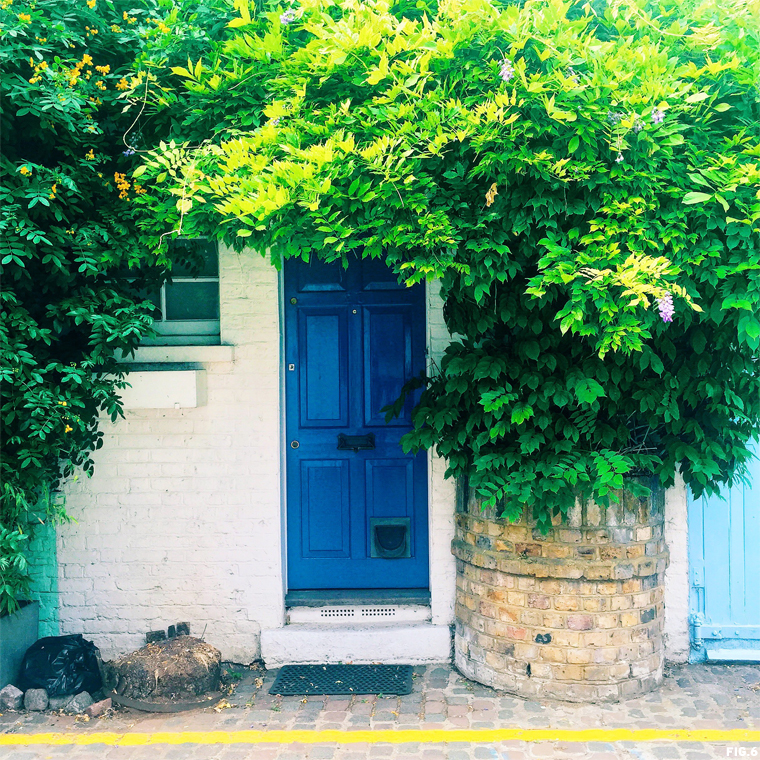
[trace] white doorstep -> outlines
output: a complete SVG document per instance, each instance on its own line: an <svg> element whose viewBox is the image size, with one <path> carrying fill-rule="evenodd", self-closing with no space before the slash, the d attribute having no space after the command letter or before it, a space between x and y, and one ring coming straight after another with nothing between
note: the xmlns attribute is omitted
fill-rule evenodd
<svg viewBox="0 0 760 760"><path fill-rule="evenodd" d="M263 630L261 634L261 650L262 658L269 669L291 664L326 664L349 663L418 664L447 662L450 658L451 632L448 626L425 623L399 623L395 624L363 626L359 625L292 624L277 629Z"/></svg>

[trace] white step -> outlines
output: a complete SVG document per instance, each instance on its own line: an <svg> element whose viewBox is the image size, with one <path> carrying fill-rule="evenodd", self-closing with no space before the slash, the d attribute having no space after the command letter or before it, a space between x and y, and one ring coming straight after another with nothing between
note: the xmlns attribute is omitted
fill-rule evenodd
<svg viewBox="0 0 760 760"><path fill-rule="evenodd" d="M418 664L447 662L450 658L451 632L448 626L429 623L396 623L365 625L332 625L303 623L287 625L277 629L263 630L261 634L261 653L266 666L270 668L293 664L328 664L349 663Z"/></svg>

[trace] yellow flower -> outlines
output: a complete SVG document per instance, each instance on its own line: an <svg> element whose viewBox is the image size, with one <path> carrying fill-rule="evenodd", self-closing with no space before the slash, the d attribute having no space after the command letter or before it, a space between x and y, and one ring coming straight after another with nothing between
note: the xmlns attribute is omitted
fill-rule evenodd
<svg viewBox="0 0 760 760"><path fill-rule="evenodd" d="M26 166L21 166L19 170L18 171L24 176L30 176L32 173L30 169Z"/></svg>
<svg viewBox="0 0 760 760"><path fill-rule="evenodd" d="M94 160L95 158L94 154L94 150L91 148L87 154L85 154L85 159L88 160Z"/></svg>
<svg viewBox="0 0 760 760"><path fill-rule="evenodd" d="M110 65L106 65L102 66L97 66L95 67L96 71L102 74L108 74L110 71Z"/></svg>
<svg viewBox="0 0 760 760"><path fill-rule="evenodd" d="M64 431L66 433L73 431L73 427L67 424Z"/></svg>
<svg viewBox="0 0 760 760"><path fill-rule="evenodd" d="M19 14L18 15L18 19L23 22L30 22L32 17L28 14L21 13Z"/></svg>
<svg viewBox="0 0 760 760"><path fill-rule="evenodd" d="M110 28L113 33L119 33L121 32L121 28L118 25L114 24L110 26Z"/></svg>
<svg viewBox="0 0 760 760"><path fill-rule="evenodd" d="M106 86L104 82L102 80L98 80L95 84L98 88L102 90L106 90Z"/></svg>
<svg viewBox="0 0 760 760"><path fill-rule="evenodd" d="M87 6L90 8L94 8L97 0L88 0L87 2Z"/></svg>
<svg viewBox="0 0 760 760"><path fill-rule="evenodd" d="M123 90L121 91L128 89L129 86L127 80L123 77L116 85L117 90Z"/></svg>
<svg viewBox="0 0 760 760"><path fill-rule="evenodd" d="M65 401L58 401L59 405L63 406L67 406L67 402ZM73 235L73 231L69 230L68 232L72 233Z"/></svg>
<svg viewBox="0 0 760 760"><path fill-rule="evenodd" d="M82 58L82 64L85 65L92 65L93 61L92 57L88 54L84 54Z"/></svg>

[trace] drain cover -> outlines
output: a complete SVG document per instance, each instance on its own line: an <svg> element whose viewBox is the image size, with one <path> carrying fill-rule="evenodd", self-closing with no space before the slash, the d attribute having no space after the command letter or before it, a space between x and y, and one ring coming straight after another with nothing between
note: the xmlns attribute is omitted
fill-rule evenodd
<svg viewBox="0 0 760 760"><path fill-rule="evenodd" d="M286 696L301 695L339 695L362 694L405 695L412 692L412 666L408 665L294 665L282 667L269 693Z"/></svg>

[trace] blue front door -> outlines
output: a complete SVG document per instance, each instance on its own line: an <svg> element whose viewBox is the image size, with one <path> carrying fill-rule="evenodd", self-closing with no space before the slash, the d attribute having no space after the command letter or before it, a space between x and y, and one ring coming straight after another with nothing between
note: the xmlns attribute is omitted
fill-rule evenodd
<svg viewBox="0 0 760 760"><path fill-rule="evenodd" d="M739 660L760 661L760 461L756 458L749 466L749 484L736 484L732 489L724 489L721 497L689 498L689 554L691 582L691 608L692 660Z"/></svg>
<svg viewBox="0 0 760 760"><path fill-rule="evenodd" d="M425 323L424 286L401 287L392 272L380 261L355 261L349 266L292 260L285 263L287 503L288 589L389 589L428 588L427 461L424 452L415 456L403 453L399 440L411 427L412 399L399 417L386 424L381 408L396 400L403 384L425 368Z"/></svg>

